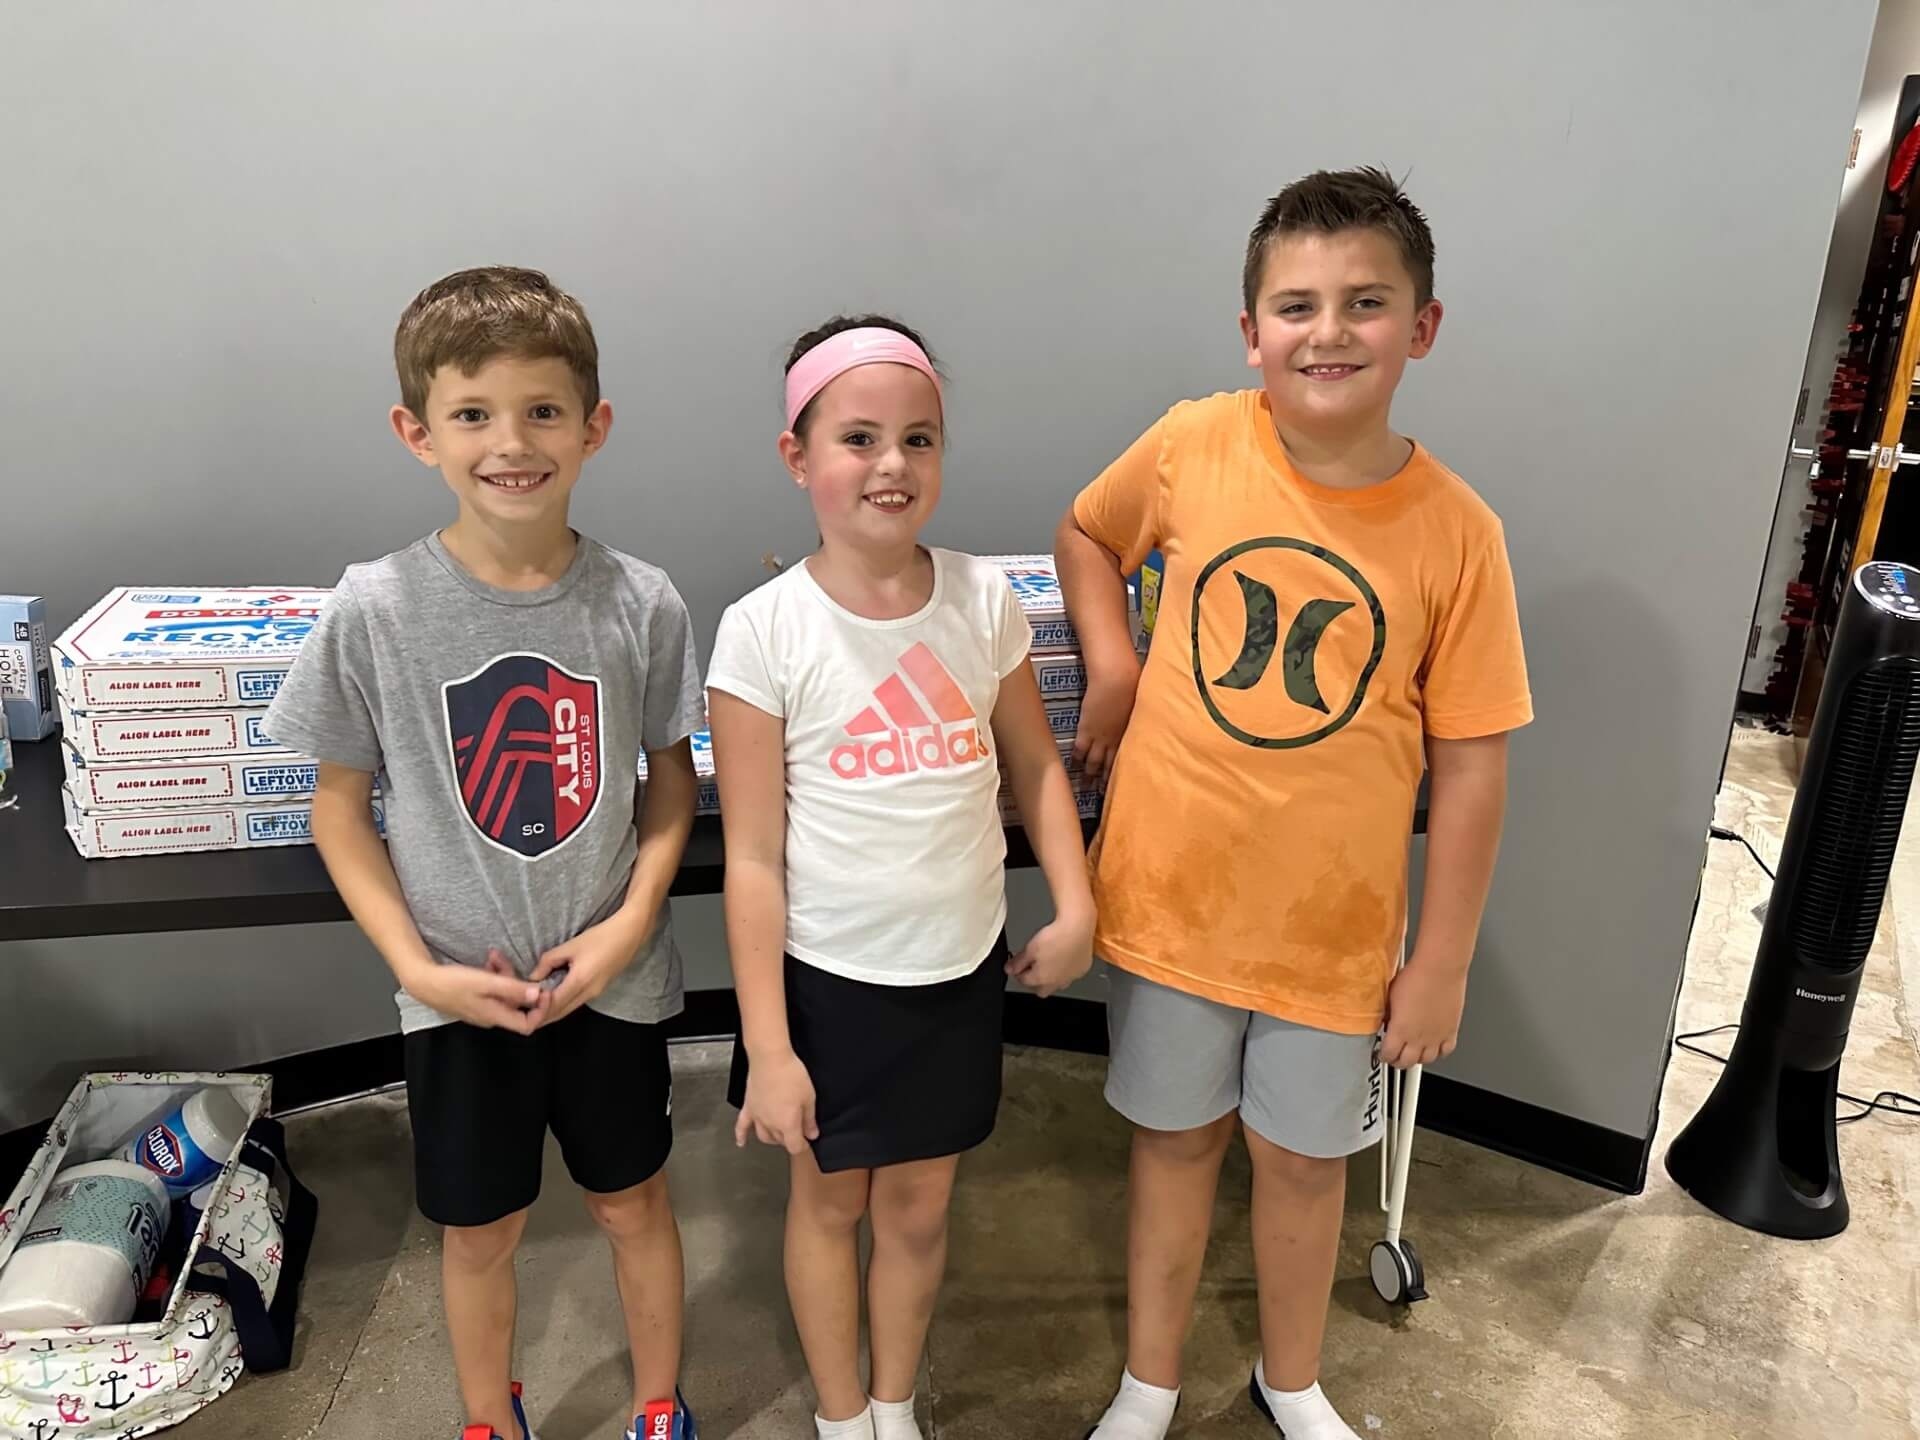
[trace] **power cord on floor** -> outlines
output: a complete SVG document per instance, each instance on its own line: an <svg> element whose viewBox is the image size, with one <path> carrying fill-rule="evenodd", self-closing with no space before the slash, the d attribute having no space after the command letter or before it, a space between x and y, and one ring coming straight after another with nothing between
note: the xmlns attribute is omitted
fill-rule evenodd
<svg viewBox="0 0 1920 1440"><path fill-rule="evenodd" d="M1708 834L1712 840L1737 842L1745 848L1770 881L1775 879L1775 873L1743 834L1717 826L1712 826Z"/></svg>
<svg viewBox="0 0 1920 1440"><path fill-rule="evenodd" d="M1842 1092L1837 1096L1840 1101L1860 1107L1856 1113L1837 1116L1836 1124L1854 1123L1877 1111L1913 1118L1920 1118L1920 1100L1898 1091L1882 1090L1871 1101ZM1738 1031L1738 1023L1729 1023L1706 1030L1677 1035L1674 1042L1678 1048L1725 1066L1728 1057L1689 1042Z"/></svg>
<svg viewBox="0 0 1920 1440"><path fill-rule="evenodd" d="M1855 1113L1837 1116L1836 1123L1842 1125L1858 1121L1877 1111L1912 1118L1920 1118L1920 1099L1897 1091L1882 1090L1871 1101L1842 1092L1837 1096L1840 1101L1860 1107ZM1677 1035L1674 1041L1676 1047L1724 1066L1728 1058L1691 1042L1739 1030L1738 1023L1729 1023L1705 1030ZM1711 840L1736 841L1745 847L1757 865L1772 881L1775 877L1774 871L1742 834L1714 825L1709 832Z"/></svg>

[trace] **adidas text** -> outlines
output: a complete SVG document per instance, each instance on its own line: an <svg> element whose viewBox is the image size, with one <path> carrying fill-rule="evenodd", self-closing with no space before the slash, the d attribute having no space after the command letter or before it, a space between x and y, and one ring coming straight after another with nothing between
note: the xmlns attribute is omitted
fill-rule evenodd
<svg viewBox="0 0 1920 1440"><path fill-rule="evenodd" d="M829 758L831 768L837 777L850 780L912 773L924 769L939 769L984 761L992 755L984 732L977 726L948 730L937 727L911 735L895 729L868 743L846 743L834 748Z"/></svg>

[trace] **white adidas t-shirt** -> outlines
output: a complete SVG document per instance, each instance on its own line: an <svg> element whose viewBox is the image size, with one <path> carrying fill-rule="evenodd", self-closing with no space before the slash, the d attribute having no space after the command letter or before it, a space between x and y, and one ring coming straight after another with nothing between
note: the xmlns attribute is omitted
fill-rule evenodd
<svg viewBox="0 0 1920 1440"><path fill-rule="evenodd" d="M934 585L928 605L910 617L884 621L859 618L830 599L801 563L730 606L720 622L707 684L785 720L787 951L801 961L845 978L890 985L927 985L971 974L991 951L1005 924L1004 835L998 809L998 759L990 726L1001 680L1026 661L1032 632L1002 571L963 553L933 549Z"/></svg>

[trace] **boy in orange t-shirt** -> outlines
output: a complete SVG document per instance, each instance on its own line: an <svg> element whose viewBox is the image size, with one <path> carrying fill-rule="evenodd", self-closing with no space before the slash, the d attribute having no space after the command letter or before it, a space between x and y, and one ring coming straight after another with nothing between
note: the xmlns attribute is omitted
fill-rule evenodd
<svg viewBox="0 0 1920 1440"><path fill-rule="evenodd" d="M1089 683L1075 749L1093 774L1111 768L1103 828L1090 858L1099 917L1094 949L1111 966L1109 1101L1136 1126L1130 1175L1128 1372L1092 1440L1161 1440L1172 1417L1220 1166L1238 1120L1250 1151L1262 1350L1250 1387L1254 1404L1291 1440L1353 1437L1316 1383L1343 1210L1346 1157L1377 1140L1383 1119L1379 1067L1431 1062L1452 1053L1503 820L1508 733L1533 717L1501 523L1458 477L1388 424L1391 400L1407 363L1431 351L1443 312L1432 294L1433 242L1423 215L1382 171L1308 175L1270 201L1248 241L1241 330L1264 387L1175 405L1078 497L1056 537L1061 584L1084 647ZM1131 648L1123 577L1156 548L1166 561L1156 630L1143 668ZM1408 840L1423 769L1431 774L1422 926L1403 971Z"/></svg>

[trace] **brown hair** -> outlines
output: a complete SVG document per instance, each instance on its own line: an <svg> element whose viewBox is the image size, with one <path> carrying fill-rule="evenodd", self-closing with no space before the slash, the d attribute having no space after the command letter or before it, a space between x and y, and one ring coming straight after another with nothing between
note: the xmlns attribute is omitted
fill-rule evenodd
<svg viewBox="0 0 1920 1440"><path fill-rule="evenodd" d="M599 405L598 352L593 330L579 302L553 284L543 272L516 267L489 266L454 272L423 289L405 309L395 334L394 351L403 405L423 421L431 379L447 364L469 376L502 354L524 359L559 358L568 365L582 393L583 418Z"/></svg>
<svg viewBox="0 0 1920 1440"><path fill-rule="evenodd" d="M939 373L939 365L930 348L918 332L903 322L882 314L866 314L854 316L837 315L797 338L791 348L784 367L789 372L806 353L833 336L852 329L879 328L891 330L910 340L922 350ZM814 408L814 401L810 400L795 418L792 428L793 433L803 438Z"/></svg>
<svg viewBox="0 0 1920 1440"><path fill-rule="evenodd" d="M1271 242L1279 236L1298 233L1331 234L1353 229L1373 230L1392 240L1416 286L1416 303L1423 306L1433 299L1435 247L1426 217L1387 171L1372 166L1339 171L1317 171L1294 182L1268 201L1249 237L1243 273L1243 302L1248 315L1254 314Z"/></svg>

